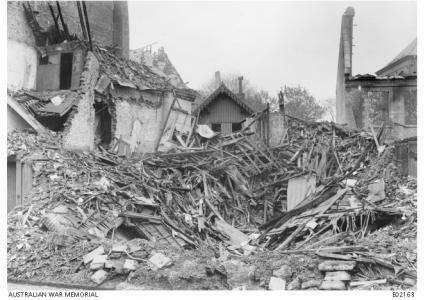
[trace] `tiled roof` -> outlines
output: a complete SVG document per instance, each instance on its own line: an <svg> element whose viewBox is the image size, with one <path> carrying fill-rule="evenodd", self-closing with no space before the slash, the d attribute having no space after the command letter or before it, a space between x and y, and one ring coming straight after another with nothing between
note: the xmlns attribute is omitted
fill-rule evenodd
<svg viewBox="0 0 430 300"><path fill-rule="evenodd" d="M114 82L120 85L139 89L140 90L146 90L150 89L161 90L172 89L173 87L166 79L155 73L147 66L118 56L109 50L100 46L95 46L93 52L99 61L101 72L110 78Z"/></svg>
<svg viewBox="0 0 430 300"><path fill-rule="evenodd" d="M376 72L376 74L378 74L382 72L383 70L387 69L391 66L396 64L398 62L407 57L412 57L417 56L417 38L415 38L412 42L405 47L396 57L385 66Z"/></svg>
<svg viewBox="0 0 430 300"><path fill-rule="evenodd" d="M8 94L19 104L32 115L41 117L56 116L63 116L72 109L76 102L79 97L78 93L74 91L67 90L51 91L45 91L41 92L22 90L14 92L8 90ZM55 105L52 103L52 99L58 95L62 100L61 104Z"/></svg>
<svg viewBox="0 0 430 300"><path fill-rule="evenodd" d="M417 38L415 38L412 42L397 55L388 65L394 64L394 63L407 56L416 56L417 54Z"/></svg>
<svg viewBox="0 0 430 300"><path fill-rule="evenodd" d="M238 96L229 89L226 87L224 83L220 83L222 84L210 95L195 107L192 114L196 114L200 112L206 107L214 100L218 97L217 96L223 93L225 94L234 101L241 107L245 109L248 113L252 114L256 111L250 106L246 103Z"/></svg>

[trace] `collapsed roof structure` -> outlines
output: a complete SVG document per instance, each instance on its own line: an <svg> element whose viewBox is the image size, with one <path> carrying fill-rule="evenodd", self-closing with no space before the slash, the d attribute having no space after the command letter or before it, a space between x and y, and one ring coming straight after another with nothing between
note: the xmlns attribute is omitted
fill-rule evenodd
<svg viewBox="0 0 430 300"><path fill-rule="evenodd" d="M209 104L216 95L227 94L248 113L249 117L236 133L215 135L208 127L201 131L191 110L196 94L192 89L176 87L148 66L121 57L111 48L86 39L70 38L66 28L40 32L35 18L29 18L35 32L45 44L37 46L40 56L39 89L10 90L8 102L38 133L24 130L8 132L8 176L13 173L16 182L8 182L8 190L15 202L8 206L7 266L9 280L34 281L77 288L108 288L132 285L142 288L196 289L353 289L372 286L401 288L415 286L417 255L412 243L400 243L392 234L416 241L416 180L400 175L394 147L385 143L389 131L383 125L372 133L329 122L308 122L283 114L278 118L277 139L269 143L265 138L271 131L266 127L273 121L267 109L257 113L222 85L205 103ZM255 129L265 123L265 134Z"/></svg>

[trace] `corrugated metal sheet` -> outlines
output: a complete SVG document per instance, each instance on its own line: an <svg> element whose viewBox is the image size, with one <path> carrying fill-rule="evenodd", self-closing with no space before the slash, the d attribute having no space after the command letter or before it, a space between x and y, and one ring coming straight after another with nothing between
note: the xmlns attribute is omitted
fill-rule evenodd
<svg viewBox="0 0 430 300"><path fill-rule="evenodd" d="M7 164L7 208L8 212L12 209L17 205L22 205L28 201L28 196L32 188L32 178L33 172L32 167L32 163L29 159L29 161L8 161Z"/></svg>
<svg viewBox="0 0 430 300"><path fill-rule="evenodd" d="M14 208L16 204L16 162L12 161L12 162L8 161L7 164L7 212L8 212Z"/></svg>
<svg viewBox="0 0 430 300"><path fill-rule="evenodd" d="M315 191L316 187L316 176L310 176L304 175L306 176L302 176L293 178L288 181L287 202L287 212L293 209L309 195Z"/></svg>

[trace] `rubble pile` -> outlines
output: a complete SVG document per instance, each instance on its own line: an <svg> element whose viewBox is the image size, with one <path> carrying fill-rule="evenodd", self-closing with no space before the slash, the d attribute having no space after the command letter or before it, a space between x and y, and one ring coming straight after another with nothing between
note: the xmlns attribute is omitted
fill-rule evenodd
<svg viewBox="0 0 430 300"><path fill-rule="evenodd" d="M111 153L100 147L98 152L80 153L66 151L50 136L13 132L8 135L8 155L18 153L33 160L33 189L26 205L18 207L8 214L8 274L12 279L45 278L100 284L116 277L138 285L156 273L169 281L169 288L180 288L169 279L187 277L172 275L172 266L183 265L179 258L205 249L214 257L205 262L211 266L192 278L207 285L206 277L217 275L217 288L240 288L241 284L231 279L238 267L232 267L230 258L235 257L241 265L251 268L244 278L253 283L246 288L293 289L339 289L367 287L381 284L402 286L404 277L412 281L416 276L416 247L400 257L378 251L386 249L368 236L385 233L386 225L416 228L416 182L404 178L392 179L396 171L390 160L393 150L383 146L384 130L374 135L347 129L333 123L310 123L288 117L288 129L280 145L269 148L253 136L248 126L238 133L206 139L196 136L199 146L174 152L149 154L141 159L127 159ZM282 271L274 272L275 265L257 258L284 257L290 265L294 257L304 258L309 268L305 274L299 265L285 275ZM330 264L331 260L355 266L347 270L317 268L320 263ZM399 229L399 235L409 234L412 241L415 237L413 233ZM377 282L359 284L357 278ZM382 284L380 268L387 271ZM387 243L394 241L390 238L383 238ZM184 265L197 263L191 259ZM249 266L257 262L265 265Z"/></svg>

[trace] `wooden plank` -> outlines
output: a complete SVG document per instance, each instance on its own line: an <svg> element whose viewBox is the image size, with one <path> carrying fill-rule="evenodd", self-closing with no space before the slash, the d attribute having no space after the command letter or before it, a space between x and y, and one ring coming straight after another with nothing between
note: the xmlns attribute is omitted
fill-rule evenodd
<svg viewBox="0 0 430 300"><path fill-rule="evenodd" d="M8 161L7 164L7 212L8 212L13 209L16 205L16 162L14 161Z"/></svg>
<svg viewBox="0 0 430 300"><path fill-rule="evenodd" d="M7 100L8 105L20 116L35 130L40 134L43 133L48 133L48 130L42 125L28 112L19 104L17 103L15 99L8 95Z"/></svg>
<svg viewBox="0 0 430 300"><path fill-rule="evenodd" d="M383 284L387 283L387 279L379 279L381 280L364 281L354 281L350 282L349 286L352 287L367 285L382 284Z"/></svg>
<svg viewBox="0 0 430 300"><path fill-rule="evenodd" d="M174 106L177 100L176 96L174 96L174 99L173 99L168 111L167 115L160 132L158 137L157 140L156 144L155 151L158 151L159 146L162 138L164 134L164 132L168 123L168 122L172 109Z"/></svg>
<svg viewBox="0 0 430 300"><path fill-rule="evenodd" d="M288 181L287 200L287 211L290 211L295 208L309 195L315 192L316 186L316 176L312 175L311 176L305 175L298 177L292 178Z"/></svg>

